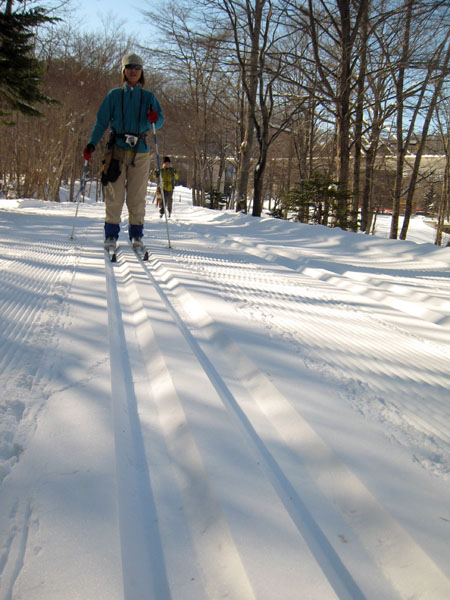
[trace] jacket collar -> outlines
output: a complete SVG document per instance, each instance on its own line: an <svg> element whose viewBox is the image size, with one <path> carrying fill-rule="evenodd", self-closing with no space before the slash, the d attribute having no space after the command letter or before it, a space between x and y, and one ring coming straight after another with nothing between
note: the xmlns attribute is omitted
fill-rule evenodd
<svg viewBox="0 0 450 600"><path fill-rule="evenodd" d="M123 87L124 91L131 91L136 88L140 88L142 87L140 83L137 83L134 87L130 86L131 85L127 82L124 82Z"/></svg>

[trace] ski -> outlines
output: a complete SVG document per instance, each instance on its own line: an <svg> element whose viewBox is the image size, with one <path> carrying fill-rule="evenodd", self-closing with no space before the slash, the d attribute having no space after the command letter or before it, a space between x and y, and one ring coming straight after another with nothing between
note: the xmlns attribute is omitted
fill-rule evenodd
<svg viewBox="0 0 450 600"><path fill-rule="evenodd" d="M133 249L137 255L138 256L144 261L148 261L149 257L149 252L147 248L143 243L142 240L139 240L135 238L131 239L131 244Z"/></svg>
<svg viewBox="0 0 450 600"><path fill-rule="evenodd" d="M115 248L114 249L110 248L108 251L110 261L113 263L117 262L117 252Z"/></svg>
<svg viewBox="0 0 450 600"><path fill-rule="evenodd" d="M116 241L106 241L104 245L105 250L108 254L109 260L114 263L117 262L117 251L118 245Z"/></svg>

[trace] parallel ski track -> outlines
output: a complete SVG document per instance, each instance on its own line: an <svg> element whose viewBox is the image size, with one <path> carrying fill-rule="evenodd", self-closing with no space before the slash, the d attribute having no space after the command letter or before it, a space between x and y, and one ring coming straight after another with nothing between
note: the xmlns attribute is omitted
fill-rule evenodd
<svg viewBox="0 0 450 600"><path fill-rule="evenodd" d="M271 599L275 591L266 582L281 577L292 576L292 598L298 598L298 584L313 598L450 598L450 581L308 425L296 410L204 307L183 277L187 266L213 283L211 293L219 292L229 309L246 312L248 297L240 283L245 276L245 290L252 289L248 266L241 275L238 265L187 251L154 251L146 264L126 248L119 254L117 266L106 264L110 329L112 388L116 428L116 450L124 568L125 596L135 597L136 589L153 589L155 598L201 599L221 597ZM263 309L262 321L275 326L284 330L288 338L294 331L313 332L316 344L315 305L323 304L322 289L305 288L300 311L298 282L283 272L274 282L274 274L257 265L254 270L255 310ZM256 568L254 555L261 549L242 537L242 518L238 517L229 492L239 490L239 467L245 473L249 505L262 517L268 481L277 499L272 508L281 520L280 505L292 523L283 562L287 572L271 563ZM181 389L176 375L183 368L192 375L192 389ZM333 330L333 310L330 302L330 337L342 344L342 329ZM219 439L202 425L218 424ZM444 436L439 418L432 430ZM274 548L281 541L268 529ZM287 285L291 292L279 291L278 285ZM297 567L289 571L290 559ZM230 457L223 451L224 444L229 449Z"/></svg>

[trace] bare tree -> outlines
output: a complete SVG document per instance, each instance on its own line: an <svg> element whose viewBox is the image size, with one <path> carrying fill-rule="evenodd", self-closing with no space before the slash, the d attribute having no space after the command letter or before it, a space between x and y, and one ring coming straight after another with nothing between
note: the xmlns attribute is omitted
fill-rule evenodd
<svg viewBox="0 0 450 600"><path fill-rule="evenodd" d="M436 109L437 102L440 96L442 87L445 79L449 73L448 67L450 62L450 31L447 31L443 41L436 50L431 60L428 64L425 82L429 81L433 88L432 92L424 118L415 157L406 197L405 212L402 228L400 234L400 239L406 239L408 229L412 210L413 200L421 162L431 121Z"/></svg>
<svg viewBox="0 0 450 600"><path fill-rule="evenodd" d="M450 215L450 113L449 106L447 101L443 101L437 109L436 114L439 133L445 153L445 165L442 180L441 192L437 210L437 220L435 241L435 245L441 245L443 237L444 227L445 220L449 221Z"/></svg>
<svg viewBox="0 0 450 600"><path fill-rule="evenodd" d="M164 13L157 11L146 11L146 16L159 26L164 42L148 50L155 65L155 56L160 71L165 74L167 82L164 93L169 103L175 101L177 105L178 120L173 114L172 126L176 128L185 145L185 151L192 161L190 169L193 191L194 204L205 205L207 188L211 186L209 181L212 165L218 155L223 154L220 144L224 132L229 131L228 124L234 117L233 110L230 111L230 92L234 90L229 75L222 68L223 41L227 38L220 26L208 26L200 11L196 11L191 4L172 3L164 7ZM228 143L224 139L223 143L228 148Z"/></svg>
<svg viewBox="0 0 450 600"><path fill-rule="evenodd" d="M448 59L446 52L448 33L441 37L441 28L436 26L438 22L431 22L435 12L441 13L442 2L423 3L419 0L405 0L402 9L398 11L399 22L394 26L400 43L400 53L397 57L391 46L385 55L389 57L389 67L396 95L395 131L396 145L396 172L393 196L393 209L390 233L390 238L394 239L398 238L399 219L401 211L401 201L404 194L404 171L406 156L414 139L419 138L418 151L415 157L412 176L406 190L406 220L400 236L405 239L411 213L412 202L420 163L431 119L443 80L447 73Z"/></svg>
<svg viewBox="0 0 450 600"><path fill-rule="evenodd" d="M366 87L368 52L369 30L369 0L362 5L361 25L361 29L359 37L360 42L359 59L359 68L356 80L356 95L354 125L354 154L353 177L353 194L352 205L350 215L350 226L352 230L356 231L358 227L358 219L360 196L360 182L363 144L364 114L367 106L366 101Z"/></svg>
<svg viewBox="0 0 450 600"><path fill-rule="evenodd" d="M242 139L240 144L236 194L237 198L236 209L247 211L247 190L253 152L254 130L259 77L261 69L261 60L264 61L264 53L267 40L272 4L269 0L256 0L243 2L232 0L224 0L217 5L213 2L219 10L223 10L228 18L234 42L234 48L241 75L241 80L245 101L242 112Z"/></svg>
<svg viewBox="0 0 450 600"><path fill-rule="evenodd" d="M357 42L362 22L367 16L367 0L354 1L350 0L337 0L333 3L322 0L315 2L309 0L303 11L309 22L305 24L310 34L315 65L320 75L322 96L321 101L333 104L336 120L337 154L337 177L341 191L349 190L350 160L351 144L350 133L352 112L353 108L351 102L354 83L354 69L357 62L355 55L358 51ZM337 208L336 225L347 228L347 203L344 193Z"/></svg>
<svg viewBox="0 0 450 600"><path fill-rule="evenodd" d="M248 183L253 156L256 155L256 163L253 173L253 216L261 216L264 196L264 178L270 146L292 121L293 117L300 109L299 104L292 104L285 95L283 87L280 83L283 79L282 75L288 65L285 58L287 36L282 19L284 12L284 2L275 2L271 0L257 0L242 2L234 0L226 0L220 3L212 2L208 3L225 14L232 31L236 60L239 68L244 100L242 114L242 136L239 154L239 167L237 181L237 210L246 210ZM256 132L257 154L253 150L254 136Z"/></svg>

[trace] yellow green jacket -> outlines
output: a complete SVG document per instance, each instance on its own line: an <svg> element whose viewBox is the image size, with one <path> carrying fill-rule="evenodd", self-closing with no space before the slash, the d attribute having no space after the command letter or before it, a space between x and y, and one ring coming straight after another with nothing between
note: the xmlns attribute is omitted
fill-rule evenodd
<svg viewBox="0 0 450 600"><path fill-rule="evenodd" d="M174 190L175 185L175 181L179 179L179 176L175 168L171 166L167 168L163 167L161 170L161 178L163 183L163 187L164 191L168 191L170 192ZM159 173L157 169L154 174L155 179L158 179Z"/></svg>

